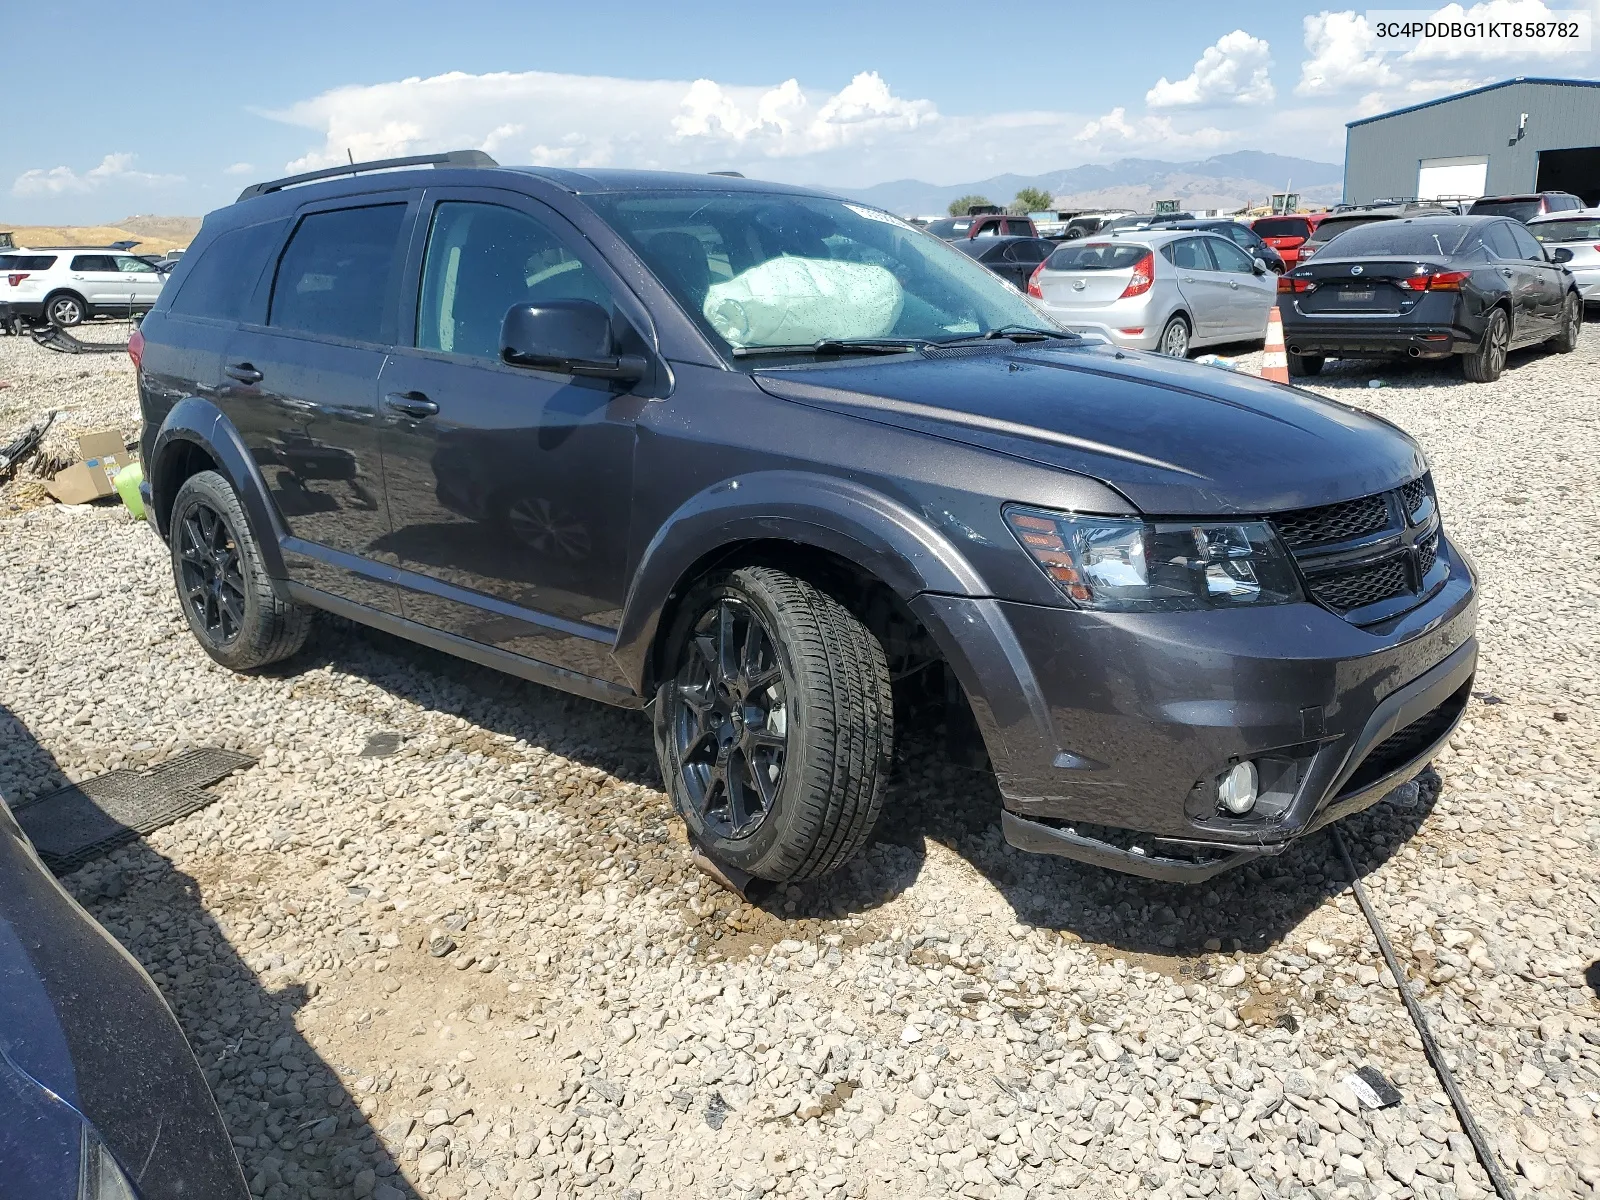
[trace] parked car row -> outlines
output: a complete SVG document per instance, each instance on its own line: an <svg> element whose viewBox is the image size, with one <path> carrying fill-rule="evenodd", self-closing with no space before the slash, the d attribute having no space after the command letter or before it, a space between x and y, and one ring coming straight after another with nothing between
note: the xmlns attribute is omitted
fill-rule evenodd
<svg viewBox="0 0 1600 1200"><path fill-rule="evenodd" d="M35 321L46 320L60 327L73 327L97 315L130 316L150 311L159 296L170 272L145 256L109 247L21 247L0 254L0 305L6 305L12 315Z"/></svg>

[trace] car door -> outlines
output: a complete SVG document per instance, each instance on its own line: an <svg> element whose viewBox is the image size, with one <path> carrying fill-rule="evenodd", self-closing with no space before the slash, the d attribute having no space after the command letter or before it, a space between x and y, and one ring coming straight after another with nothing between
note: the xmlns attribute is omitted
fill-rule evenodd
<svg viewBox="0 0 1600 1200"><path fill-rule="evenodd" d="M1012 243L1007 250L1009 260L1014 265L1011 277L1018 289L1025 292L1032 274L1054 249L1055 245L1047 240L1031 238L1027 240Z"/></svg>
<svg viewBox="0 0 1600 1200"><path fill-rule="evenodd" d="M1227 279L1227 327L1229 336L1252 339L1264 335L1268 319L1268 311L1276 299L1276 277L1270 272L1256 275L1254 259L1232 241L1219 234L1207 238L1207 245L1221 273Z"/></svg>
<svg viewBox="0 0 1600 1200"><path fill-rule="evenodd" d="M637 388L503 363L499 351L502 320L511 306L557 300L591 300L610 311L622 340L638 340L644 312L609 267L562 217L533 199L485 189L430 189L410 254L407 280L416 279L404 342L384 367L380 385L387 497L394 530L384 549L401 574L403 614L419 624L612 682L622 681L609 653L626 594L626 561L637 418L647 401Z"/></svg>
<svg viewBox="0 0 1600 1200"><path fill-rule="evenodd" d="M392 571L377 559L379 542L388 534L377 405L379 376L396 328L396 301L407 236L420 190L414 189L310 203L299 211L285 245L276 255L264 325L245 324L229 339L223 362L224 384L220 402L258 464L289 535L283 553L292 581L386 613L398 610Z"/></svg>
<svg viewBox="0 0 1600 1200"><path fill-rule="evenodd" d="M114 255L109 253L73 254L69 264L69 277L73 288L78 291L92 308L109 307L119 302L118 297L122 285L121 274L117 269ZM120 293L120 303L126 304L126 293Z"/></svg>
<svg viewBox="0 0 1600 1200"><path fill-rule="evenodd" d="M1538 317L1543 336L1553 336L1559 329L1566 288L1564 274L1560 266L1549 261L1544 249L1526 226L1516 223L1509 228L1522 260L1528 264L1536 279Z"/></svg>
<svg viewBox="0 0 1600 1200"><path fill-rule="evenodd" d="M1179 289L1193 321L1192 342L1222 339L1227 336L1231 297L1228 278L1218 271L1206 244L1210 239L1198 235L1179 239L1162 251L1174 267Z"/></svg>
<svg viewBox="0 0 1600 1200"><path fill-rule="evenodd" d="M114 258L125 298L131 298L131 303L136 310L152 307L160 293L165 277L151 262L130 254L119 254Z"/></svg>
<svg viewBox="0 0 1600 1200"><path fill-rule="evenodd" d="M1484 232L1483 238L1494 258L1494 267L1505 280L1511 296L1513 312L1511 342L1518 345L1541 340L1549 323L1544 315L1545 301L1542 292L1544 281L1533 262L1525 258L1515 234L1520 224L1507 220L1494 221Z"/></svg>

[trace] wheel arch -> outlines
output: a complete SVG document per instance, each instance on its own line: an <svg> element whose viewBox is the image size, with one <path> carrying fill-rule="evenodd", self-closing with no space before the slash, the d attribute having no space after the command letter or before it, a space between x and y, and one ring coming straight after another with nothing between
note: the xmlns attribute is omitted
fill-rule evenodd
<svg viewBox="0 0 1600 1200"><path fill-rule="evenodd" d="M286 572L280 546L286 533L270 499L264 478L234 426L211 401L191 396L172 407L155 436L146 462L156 525L164 538L171 538L170 520L173 503L185 480L199 471L214 470L235 490L258 545L275 593L287 601Z"/></svg>
<svg viewBox="0 0 1600 1200"><path fill-rule="evenodd" d="M613 655L626 678L647 698L652 693L662 665L659 660L676 605L695 582L712 570L753 561L847 575L868 587L877 585L904 605L923 592L984 596L989 590L973 566L922 517L880 493L849 481L816 477L794 472L767 472L722 483L691 498L662 525L641 556L623 611Z"/></svg>

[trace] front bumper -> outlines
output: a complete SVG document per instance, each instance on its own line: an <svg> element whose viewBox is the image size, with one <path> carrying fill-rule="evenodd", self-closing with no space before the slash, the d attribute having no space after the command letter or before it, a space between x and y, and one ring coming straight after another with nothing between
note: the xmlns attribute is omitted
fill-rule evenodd
<svg viewBox="0 0 1600 1200"><path fill-rule="evenodd" d="M994 765L1006 809L1003 828L1012 844L1160 879L1196 881L1285 847L1323 825L1369 806L1420 771L1454 729L1470 693L1477 655L1475 581L1466 560L1441 537L1439 556L1450 564L1450 578L1421 605L1379 628L1361 628L1312 603L1233 611L1153 614L1112 614L945 596L922 596L913 607L941 643L970 700ZM1218 812L1215 781L1231 764L1246 760L1287 764L1274 799L1243 819Z"/></svg>

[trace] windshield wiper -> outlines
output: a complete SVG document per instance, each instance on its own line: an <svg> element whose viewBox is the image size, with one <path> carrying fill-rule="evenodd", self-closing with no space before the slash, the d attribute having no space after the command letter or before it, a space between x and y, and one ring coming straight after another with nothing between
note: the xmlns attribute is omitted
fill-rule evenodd
<svg viewBox="0 0 1600 1200"><path fill-rule="evenodd" d="M926 339L823 339L806 344L738 346L730 351L735 358L765 355L793 355L812 354L820 356L898 354L931 344Z"/></svg>
<svg viewBox="0 0 1600 1200"><path fill-rule="evenodd" d="M995 340L1004 338L1017 342L1048 340L1082 340L1078 335L1059 330L1049 330L1019 325L1008 325L989 330L981 334L940 341L938 346L948 346Z"/></svg>

